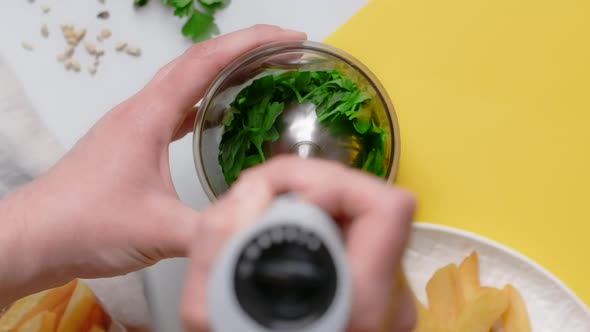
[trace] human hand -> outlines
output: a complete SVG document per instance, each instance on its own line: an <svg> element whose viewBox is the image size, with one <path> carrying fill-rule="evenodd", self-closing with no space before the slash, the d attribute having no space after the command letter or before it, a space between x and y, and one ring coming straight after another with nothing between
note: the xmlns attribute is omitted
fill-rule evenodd
<svg viewBox="0 0 590 332"><path fill-rule="evenodd" d="M75 277L90 278L122 274L148 266L164 258L184 255L192 237L194 223L200 214L180 202L171 180L168 151L169 143L191 131L195 115L193 108L217 74L236 57L253 48L272 41L305 39L305 34L269 26L257 26L194 45L181 56L160 70L144 89L106 114L57 165L40 178L0 202L0 215L9 222L2 223L0 233L16 235L10 239L11 248L27 259L25 268L11 274L0 273L0 298L12 288L26 293L11 296L21 296L64 283ZM17 259L0 255L1 269L23 266Z"/></svg>
<svg viewBox="0 0 590 332"><path fill-rule="evenodd" d="M409 235L410 225L415 205L413 196L398 188L392 187L376 177L348 169L341 165L323 161L302 160L296 157L274 158L266 163L243 172L232 188L210 208L203 211L193 239L189 266L183 293L182 317L188 331L209 331L206 297L208 277L216 258L226 241L242 229L253 223L272 202L276 195L287 192L295 193L299 197L322 208L339 222L342 229L353 280L353 301L348 331L353 332L386 331L410 331L415 318L413 295L403 280L401 261Z"/></svg>

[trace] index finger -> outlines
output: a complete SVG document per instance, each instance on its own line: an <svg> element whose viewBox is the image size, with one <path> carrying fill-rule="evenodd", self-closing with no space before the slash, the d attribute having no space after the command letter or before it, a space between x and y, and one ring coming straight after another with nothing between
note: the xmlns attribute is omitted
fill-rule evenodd
<svg viewBox="0 0 590 332"><path fill-rule="evenodd" d="M305 199L319 206L334 217L356 218L366 214L381 213L400 212L396 202L399 202L401 206L409 205L413 206L413 199L409 193L399 188L394 187L377 177L330 161L310 159L305 160L301 158L292 156L280 156L272 159L268 162L242 172L238 181L247 178L252 181L260 181L269 186L275 195L287 192L293 192Z"/></svg>

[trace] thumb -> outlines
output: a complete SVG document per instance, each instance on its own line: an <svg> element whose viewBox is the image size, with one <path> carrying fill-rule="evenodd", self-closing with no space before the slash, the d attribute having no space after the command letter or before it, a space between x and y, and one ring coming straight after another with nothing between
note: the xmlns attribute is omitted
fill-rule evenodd
<svg viewBox="0 0 590 332"><path fill-rule="evenodd" d="M158 215L155 216L156 223L151 227L144 223L143 227L148 229L148 233L145 239L144 248L153 248L154 254L158 259L162 259L180 257L187 257L194 233L194 229L201 217L201 213L186 205L178 200L169 199L167 203L156 202L158 207L154 213Z"/></svg>

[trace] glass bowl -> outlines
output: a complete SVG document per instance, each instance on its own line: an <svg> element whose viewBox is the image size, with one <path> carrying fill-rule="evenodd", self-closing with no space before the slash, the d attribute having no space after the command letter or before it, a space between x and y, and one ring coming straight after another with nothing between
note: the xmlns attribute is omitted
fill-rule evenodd
<svg viewBox="0 0 590 332"><path fill-rule="evenodd" d="M256 79L272 73L276 74L290 70L307 71L323 70L328 71L336 69L355 82L360 89L371 96L370 106L373 118L384 131L385 140L383 154L384 179L392 184L396 175L400 154L400 137L398 123L393 104L384 88L372 72L358 60L341 50L321 43L308 41L292 41L271 43L255 49L241 56L224 69L208 89L200 105L194 128L193 145L194 160L199 179L207 196L213 201L227 190L229 186L225 179L219 160L220 146L225 127L224 123L232 109L231 104L241 90L248 86ZM285 153L295 154L303 157L317 157L336 161L354 167L355 156L363 149L355 135L335 135L317 122L314 105L309 102L295 105L288 105L276 121L280 126L280 137L276 143L266 144L264 150L268 158Z"/></svg>

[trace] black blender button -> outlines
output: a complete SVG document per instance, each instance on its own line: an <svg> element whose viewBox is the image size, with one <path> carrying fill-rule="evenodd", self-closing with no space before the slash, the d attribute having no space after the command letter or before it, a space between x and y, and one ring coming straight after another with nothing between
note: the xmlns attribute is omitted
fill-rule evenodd
<svg viewBox="0 0 590 332"><path fill-rule="evenodd" d="M235 290L238 302L242 308L250 317L263 326L269 328L301 328L322 316L327 310L332 302L336 292L337 282L336 268L329 252L324 244L317 236L299 227L293 226L278 226L260 233L245 246L239 258L234 275Z"/></svg>

